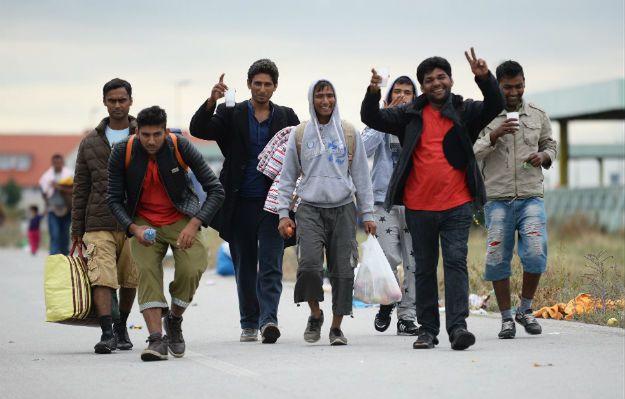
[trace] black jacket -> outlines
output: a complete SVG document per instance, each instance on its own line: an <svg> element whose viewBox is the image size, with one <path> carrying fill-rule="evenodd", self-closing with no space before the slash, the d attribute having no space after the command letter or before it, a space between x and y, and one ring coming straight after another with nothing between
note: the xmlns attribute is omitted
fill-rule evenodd
<svg viewBox="0 0 625 399"><path fill-rule="evenodd" d="M232 236L233 223L232 223L239 191L243 180L245 167L249 157L249 136L248 101L246 100L229 109L222 104L215 108L206 109L206 101L202 103L192 118L190 126L190 132L192 136L208 140L216 140L225 159L219 178L224 187L226 196L224 205L217 216L213 219L211 226L218 230L224 240L229 241ZM299 124L299 120L293 109L286 107L272 104L273 114L269 130L269 140L280 130L288 126L295 126ZM271 184L271 180L267 177L266 186L267 192Z"/></svg>
<svg viewBox="0 0 625 399"><path fill-rule="evenodd" d="M200 183L207 195L206 200L201 205L188 175L177 162L173 142L168 135L164 144L155 156L160 178L170 199L177 210L190 217L196 217L202 221L203 226L207 227L222 204L224 199L224 191L219 181L196 148L184 137L178 136L177 141L180 154ZM147 171L149 156L137 138L133 143L132 156L127 169L125 165L126 149L128 138L115 145L109 160L108 172L109 176L107 203L116 219L128 234L128 228L133 220L141 194L143 182Z"/></svg>
<svg viewBox="0 0 625 399"><path fill-rule="evenodd" d="M475 79L484 97L484 101L463 100L461 96L451 94L441 109L441 114L453 121L453 126L446 134L443 140L443 151L450 165L457 169L466 171L466 182L475 204L480 207L486 202L486 194L483 181L477 165L472 146L477 139L480 131L490 123L504 107L504 99L495 78L489 73L488 78L483 80ZM393 205L403 205L403 195L405 183L412 169L412 154L419 142L423 126L422 112L428 101L424 94L418 97L411 103L398 107L379 109L380 92L372 93L367 92L361 106L361 121L373 129L398 136L402 147L399 160L391 178L385 201L385 208L389 209Z"/></svg>

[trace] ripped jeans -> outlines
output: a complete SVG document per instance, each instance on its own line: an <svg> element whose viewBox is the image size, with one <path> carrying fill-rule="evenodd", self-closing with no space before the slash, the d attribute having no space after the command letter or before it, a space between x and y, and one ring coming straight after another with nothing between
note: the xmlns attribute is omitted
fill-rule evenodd
<svg viewBox="0 0 625 399"><path fill-rule="evenodd" d="M506 279L511 276L511 261L513 256L515 240L515 233L518 233L518 254L525 272L538 274L546 271L547 253L547 239L546 216L543 198L536 197L525 199L503 200L489 201L484 207L486 224L488 231L484 279L488 281L497 281Z"/></svg>

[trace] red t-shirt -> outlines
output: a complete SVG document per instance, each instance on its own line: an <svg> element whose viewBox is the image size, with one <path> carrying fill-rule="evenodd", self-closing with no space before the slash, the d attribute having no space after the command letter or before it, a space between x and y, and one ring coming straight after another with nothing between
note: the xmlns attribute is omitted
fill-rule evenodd
<svg viewBox="0 0 625 399"><path fill-rule="evenodd" d="M160 178L158 171L158 167L154 159L150 158L144 180L141 194L137 209L137 215L147 220L151 225L155 227L172 224L186 216L177 210L170 199Z"/></svg>
<svg viewBox="0 0 625 399"><path fill-rule="evenodd" d="M446 134L453 126L453 122L442 115L429 104L423 110L423 130L420 140L412 154L413 165L405 185L403 200L406 207L412 210L439 211L447 210L464 204L473 200L466 184L466 172L453 168L446 159L443 149L443 140Z"/></svg>

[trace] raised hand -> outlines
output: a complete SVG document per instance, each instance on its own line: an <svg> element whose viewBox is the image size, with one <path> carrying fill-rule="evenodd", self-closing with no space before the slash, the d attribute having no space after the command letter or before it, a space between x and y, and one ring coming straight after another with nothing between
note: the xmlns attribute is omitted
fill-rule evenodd
<svg viewBox="0 0 625 399"><path fill-rule="evenodd" d="M372 75L369 87L369 91L371 92L375 92L380 90L380 83L381 83L383 79L377 72L373 67L371 70L372 74Z"/></svg>
<svg viewBox="0 0 625 399"><path fill-rule="evenodd" d="M485 60L481 59L482 58L477 59L473 46L470 50L471 52L470 56L467 51L464 52L465 56L471 67L471 69L474 75L479 78L485 78L489 73L488 67Z"/></svg>
<svg viewBox="0 0 625 399"><path fill-rule="evenodd" d="M219 99L224 97L224 93L227 89L228 91L228 86L223 82L225 74L226 73L222 73L217 84L214 85L212 89L210 98L213 102L217 102Z"/></svg>

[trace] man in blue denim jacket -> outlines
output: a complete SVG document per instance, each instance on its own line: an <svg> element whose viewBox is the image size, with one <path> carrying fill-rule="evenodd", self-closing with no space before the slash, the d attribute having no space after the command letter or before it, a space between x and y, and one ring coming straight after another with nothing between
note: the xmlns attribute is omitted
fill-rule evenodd
<svg viewBox="0 0 625 399"><path fill-rule="evenodd" d="M518 253L524 270L520 305L516 310L515 320L524 327L526 332L533 335L541 334L542 328L532 314L532 301L542 273L546 270L547 256L547 241L546 218L543 197L543 179L542 168L548 169L556 157L556 142L552 139L550 121L545 112L533 104L523 101L525 81L522 66L514 61L505 61L496 69L496 77L505 98L505 109L480 133L480 137L474 145L474 149L486 187L488 201L485 206L486 225L488 229L485 279L492 282L502 317L502 325L499 338L510 339L515 337L516 331L510 300L510 287L511 263L516 235L518 231Z"/></svg>

